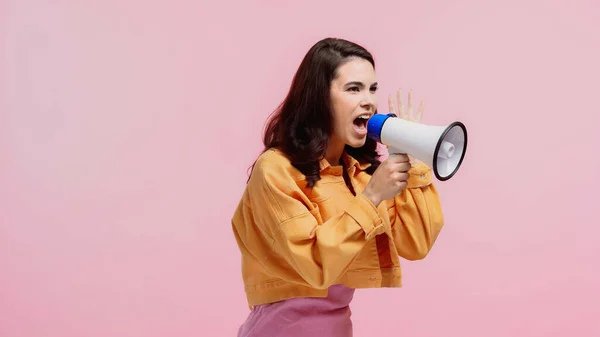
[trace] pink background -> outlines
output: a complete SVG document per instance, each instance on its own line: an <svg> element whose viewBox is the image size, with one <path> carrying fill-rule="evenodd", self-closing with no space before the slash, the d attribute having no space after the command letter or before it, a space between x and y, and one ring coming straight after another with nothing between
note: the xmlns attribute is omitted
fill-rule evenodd
<svg viewBox="0 0 600 337"><path fill-rule="evenodd" d="M469 129L469 147L464 166L452 180L439 184L447 225L430 255L423 261L404 264L404 289L358 290L353 305L356 336L503 336L600 336L600 211L599 201L600 143L600 3L593 0L566 1L245 1L231 2L161 1L59 1L7 0L0 4L1 59L0 67L0 337L79 336L233 336L248 313L241 282L239 256L228 222L245 185L247 169L261 148L260 136L265 118L283 98L302 56L313 43L326 36L344 37L363 44L376 55L381 109L387 108L387 95L399 87L414 89L416 99L427 98L423 123L444 124L461 119Z"/></svg>

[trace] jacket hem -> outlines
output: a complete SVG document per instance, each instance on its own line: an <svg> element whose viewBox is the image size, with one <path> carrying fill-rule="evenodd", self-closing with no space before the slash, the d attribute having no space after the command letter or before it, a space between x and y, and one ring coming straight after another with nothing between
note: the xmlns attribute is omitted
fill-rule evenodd
<svg viewBox="0 0 600 337"><path fill-rule="evenodd" d="M328 293L328 289L318 289L289 282L282 280L271 280L259 284L246 286L245 290L249 307L270 303L277 302L296 297L326 297ZM364 269L348 271L337 283L355 289L378 288L397 288L402 287L402 280L400 267L391 267L393 268L373 269Z"/></svg>

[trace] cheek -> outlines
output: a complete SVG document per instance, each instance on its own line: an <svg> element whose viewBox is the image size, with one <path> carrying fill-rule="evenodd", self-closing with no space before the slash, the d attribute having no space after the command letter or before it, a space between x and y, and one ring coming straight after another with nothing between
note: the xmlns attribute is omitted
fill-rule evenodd
<svg viewBox="0 0 600 337"><path fill-rule="evenodd" d="M349 117L349 109L350 111L348 104L343 100L339 99L333 104L332 109L333 109L332 113L334 120L334 124L338 125L342 123L345 123Z"/></svg>
<svg viewBox="0 0 600 337"><path fill-rule="evenodd" d="M338 111L337 115L336 113L335 116L335 120L334 124L336 125L336 129L339 131L343 130L348 121L348 119L347 114L346 114L342 111Z"/></svg>
<svg viewBox="0 0 600 337"><path fill-rule="evenodd" d="M354 96L341 94L333 97L332 107L333 111L333 115L335 128L334 133L345 133L347 128L352 121L352 117L360 102L358 95Z"/></svg>

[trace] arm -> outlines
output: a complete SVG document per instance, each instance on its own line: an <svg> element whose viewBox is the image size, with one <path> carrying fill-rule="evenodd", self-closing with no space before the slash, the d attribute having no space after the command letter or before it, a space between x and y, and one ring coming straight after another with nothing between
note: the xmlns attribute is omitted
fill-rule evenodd
<svg viewBox="0 0 600 337"><path fill-rule="evenodd" d="M432 170L422 162L411 168L409 172L410 176L406 189L392 200L388 200L388 208L394 240L398 255L408 260L417 260L422 259L429 253L443 226L444 219L438 193L432 181Z"/></svg>
<svg viewBox="0 0 600 337"><path fill-rule="evenodd" d="M264 242L271 247L272 253L262 260L265 265L276 277L302 285L320 289L324 289L335 283L345 272L351 263L367 243L377 235L385 231L384 225L374 205L360 193L347 204L344 211L324 222L320 218L318 206L310 202L281 165L256 165L248 186L248 192L242 212L233 219L234 223L257 227L263 237L247 239L246 246L250 245L254 242ZM247 247L251 250L259 248Z"/></svg>
<svg viewBox="0 0 600 337"><path fill-rule="evenodd" d="M409 171L410 176L407 182L407 186L403 191L388 202L389 215L394 239L398 255L409 260L415 260L422 259L429 253L443 226L443 215L437 190L432 182L432 175L431 168L409 155L410 160L413 166ZM408 94L408 109L406 109L402 101L402 93L399 89L395 98L390 94L388 101L391 112L406 120L419 123L422 118L424 107L424 100L419 105L418 111L413 111L412 98L412 90Z"/></svg>

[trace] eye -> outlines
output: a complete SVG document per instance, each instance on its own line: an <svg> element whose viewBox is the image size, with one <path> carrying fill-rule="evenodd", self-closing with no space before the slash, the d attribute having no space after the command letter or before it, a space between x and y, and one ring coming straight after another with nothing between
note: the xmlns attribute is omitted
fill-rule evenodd
<svg viewBox="0 0 600 337"><path fill-rule="evenodd" d="M374 86L376 87L372 87L369 89L373 92L376 92L378 89L378 87Z"/></svg>
<svg viewBox="0 0 600 337"><path fill-rule="evenodd" d="M356 86L348 88L349 91L359 92L361 90Z"/></svg>

